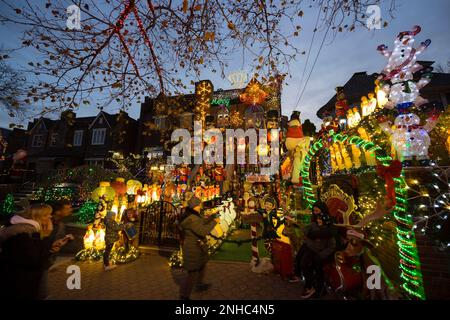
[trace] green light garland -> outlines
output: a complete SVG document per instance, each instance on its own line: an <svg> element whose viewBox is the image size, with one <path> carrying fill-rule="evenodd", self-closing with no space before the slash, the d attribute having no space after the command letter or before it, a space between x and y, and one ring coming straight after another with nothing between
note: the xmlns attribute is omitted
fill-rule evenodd
<svg viewBox="0 0 450 320"><path fill-rule="evenodd" d="M81 206L79 210L76 214L78 221L84 224L87 224L93 222L95 218L95 214L97 211L98 206L98 202L93 202L95 201L88 200Z"/></svg>
<svg viewBox="0 0 450 320"><path fill-rule="evenodd" d="M16 211L13 194L9 193L1 204L0 209L0 213L3 215L11 215Z"/></svg>
<svg viewBox="0 0 450 320"><path fill-rule="evenodd" d="M397 202L393 209L392 213L397 223L396 229L397 239L397 244L399 248L400 266L400 277L403 281L402 287L410 297L416 298L424 300L425 296L422 274L420 268L420 262L413 229L413 223L411 215L407 214L408 205L407 196L407 185L402 171L400 178L394 178L396 198ZM382 148L373 142L367 141L358 136L351 136L341 133L334 133L332 130L328 133L334 144L337 141L346 143L352 145L357 145L365 151L374 152L377 160L384 166L389 166L392 160L390 156L386 155ZM322 139L318 139L312 145L301 167L301 174L305 199L309 208L317 201L312 190L312 184L310 178L310 170L311 160L315 157L319 150L326 150Z"/></svg>

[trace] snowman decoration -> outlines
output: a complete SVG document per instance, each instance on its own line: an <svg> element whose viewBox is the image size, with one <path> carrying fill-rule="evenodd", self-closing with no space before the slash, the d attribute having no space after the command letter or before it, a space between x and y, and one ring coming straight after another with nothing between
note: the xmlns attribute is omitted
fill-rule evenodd
<svg viewBox="0 0 450 320"><path fill-rule="evenodd" d="M430 145L430 138L428 134L437 123L437 117L433 116L428 118L425 125L421 126L419 117L413 113L407 112L400 115L395 119L394 126L392 127L390 122L386 121L380 124L380 127L387 133L391 135L392 139L392 143L397 153L399 160L404 161L411 161L414 155L418 161L428 159L428 149Z"/></svg>
<svg viewBox="0 0 450 320"><path fill-rule="evenodd" d="M413 103L418 107L427 101L419 96L419 90L430 82L430 78L429 74L425 74L417 83L413 80L413 74L423 68L417 61L417 56L425 50L431 43L430 39L425 40L418 48L413 48L414 40L414 36L418 34L421 30L421 26L415 26L412 31L400 32L394 43L394 51L389 51L387 46L383 45L378 46L377 50L388 58L388 63L379 78L383 83L381 88L389 98L389 102L384 107L391 108L399 105Z"/></svg>
<svg viewBox="0 0 450 320"><path fill-rule="evenodd" d="M395 41L395 47L393 51L388 51L385 45L378 46L378 49L383 55L389 58L388 65L383 71L379 79L382 83L381 88L390 99L383 107L391 109L395 107L400 113L395 120L394 126L384 118L380 119L380 127L392 137L392 143L397 153L397 157L402 161L410 161L414 156L419 160L428 159L428 150L430 143L430 138L428 134L437 123L437 117L435 114L428 118L426 124L422 126L420 122L420 118L409 110L414 105L418 107L427 101L419 96L419 90L429 83L430 79L429 75L423 75L419 81L415 82L412 75L423 68L416 60L417 55L424 51L431 43L429 39L421 43L420 48L413 48L414 36L422 30L419 26L415 26L412 31L401 32L397 37Z"/></svg>

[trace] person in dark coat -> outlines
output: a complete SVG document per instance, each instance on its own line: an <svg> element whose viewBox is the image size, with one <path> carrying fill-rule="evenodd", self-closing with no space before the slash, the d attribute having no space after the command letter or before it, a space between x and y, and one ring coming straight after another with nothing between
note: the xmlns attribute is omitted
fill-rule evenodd
<svg viewBox="0 0 450 320"><path fill-rule="evenodd" d="M328 209L325 203L318 201L313 205L311 223L305 227L304 233L305 237L304 242L296 257L296 274L304 277L305 281L304 293L301 298L308 298L317 293L319 296L322 291L324 282L323 266L334 254L336 246L335 238L336 234L332 219L329 214Z"/></svg>
<svg viewBox="0 0 450 320"><path fill-rule="evenodd" d="M200 215L202 201L194 196L189 200L186 208L186 212L179 222L182 235L183 268L189 273L180 288L180 299L184 300L188 300L195 285L198 291L208 290L209 285L203 283L206 265L208 261L208 250L205 236L212 231L218 222L215 215L205 218Z"/></svg>
<svg viewBox="0 0 450 320"><path fill-rule="evenodd" d="M51 203L52 211L52 216L53 230L49 237L53 243L58 240L57 244L52 248L51 253L52 253L49 258L49 268L44 271L41 281L40 292L39 294L41 299L46 299L48 296L48 275L49 269L55 263L57 255L62 247L66 245L69 241L74 240L74 236L71 234L66 234L66 227L63 219L71 215L73 210L71 202L67 200L59 200Z"/></svg>
<svg viewBox="0 0 450 320"><path fill-rule="evenodd" d="M49 205L39 204L30 207L14 215L10 221L10 225L0 230L0 271L1 283L0 299L38 299L42 275L45 269L49 267L49 258L52 249L56 248L58 244L53 242L49 236L53 229L51 218L52 209Z"/></svg>

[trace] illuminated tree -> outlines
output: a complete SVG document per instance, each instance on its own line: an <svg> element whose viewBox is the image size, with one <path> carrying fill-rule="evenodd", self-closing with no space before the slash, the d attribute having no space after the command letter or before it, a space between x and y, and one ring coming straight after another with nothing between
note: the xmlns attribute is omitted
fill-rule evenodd
<svg viewBox="0 0 450 320"><path fill-rule="evenodd" d="M21 73L14 69L4 61L10 57L3 52L0 52L0 108L8 113L9 117L14 117L17 115L23 115L23 108L21 104L20 98L24 89L26 79Z"/></svg>
<svg viewBox="0 0 450 320"><path fill-rule="evenodd" d="M102 98L97 94L95 100L98 106L105 106L115 102L122 104L125 109L144 95L171 95L189 87L180 79L199 77L203 67L223 75L230 54L243 49L243 54L261 76L266 79L287 71L289 63L303 52L293 45L295 37L300 36L303 13L302 8L309 5L300 0L285 1L247 0L238 1L218 0L185 0L181 1L163 0L113 0L73 2L53 0L34 2L28 1L22 6L11 0L1 0L4 4L0 18L6 25L17 24L25 27L22 46L35 49L34 61L28 61L27 71L36 78L25 92L25 103L44 101L42 114L69 107L74 108L91 103L94 99L94 93L102 93ZM337 32L354 30L356 26L365 25L368 5L378 4L380 0L319 1L309 0L309 4L320 11L318 30L326 28ZM80 16L80 29L69 29L65 23L68 19L67 8L70 4L78 5Z"/></svg>

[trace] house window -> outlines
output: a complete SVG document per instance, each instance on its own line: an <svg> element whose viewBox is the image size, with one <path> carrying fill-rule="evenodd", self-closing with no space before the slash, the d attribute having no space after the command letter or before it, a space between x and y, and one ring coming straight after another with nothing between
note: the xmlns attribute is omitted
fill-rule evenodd
<svg viewBox="0 0 450 320"><path fill-rule="evenodd" d="M190 129L193 127L192 117L192 113L188 113L180 115L180 126L181 128Z"/></svg>
<svg viewBox="0 0 450 320"><path fill-rule="evenodd" d="M84 130L77 130L74 132L73 145L74 146L80 146L82 145L83 131Z"/></svg>
<svg viewBox="0 0 450 320"><path fill-rule="evenodd" d="M106 132L106 128L103 128L99 129L93 129L92 134L92 139L91 144L94 145L103 145L105 141Z"/></svg>
<svg viewBox="0 0 450 320"><path fill-rule="evenodd" d="M41 134L37 134L33 136L32 145L32 147L41 147L43 143L43 135Z"/></svg>
<svg viewBox="0 0 450 320"><path fill-rule="evenodd" d="M102 159L89 159L91 160L86 160L87 165L90 166L96 166L103 167L104 165L104 160Z"/></svg>
<svg viewBox="0 0 450 320"><path fill-rule="evenodd" d="M56 146L58 141L58 133L52 133L51 137L51 141L50 145L52 146Z"/></svg>
<svg viewBox="0 0 450 320"><path fill-rule="evenodd" d="M162 130L166 129L166 123L167 121L166 116L159 116L161 117L156 117L154 118L156 127L161 130Z"/></svg>

